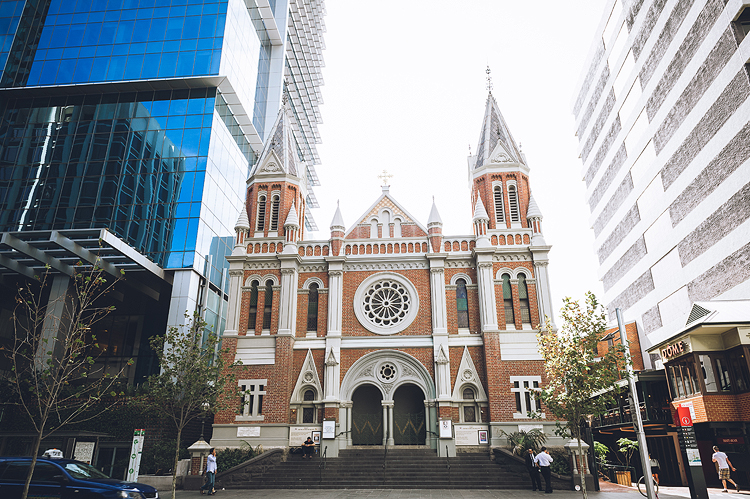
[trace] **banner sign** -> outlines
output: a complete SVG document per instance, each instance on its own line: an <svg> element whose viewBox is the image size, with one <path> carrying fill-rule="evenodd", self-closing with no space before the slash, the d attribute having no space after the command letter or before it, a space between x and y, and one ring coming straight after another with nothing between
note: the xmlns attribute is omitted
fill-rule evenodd
<svg viewBox="0 0 750 499"><path fill-rule="evenodd" d="M137 482L138 478L143 446L143 441L145 437L145 429L135 429L133 439L128 465L128 471L126 481L133 482Z"/></svg>

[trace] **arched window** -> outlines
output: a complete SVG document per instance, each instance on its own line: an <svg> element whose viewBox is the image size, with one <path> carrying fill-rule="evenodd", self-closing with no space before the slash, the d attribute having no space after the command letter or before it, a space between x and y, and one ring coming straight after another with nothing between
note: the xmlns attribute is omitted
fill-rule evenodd
<svg viewBox="0 0 750 499"><path fill-rule="evenodd" d="M271 326L271 319L273 296L273 281L269 279L266 283L265 290L263 321L262 330L269 330Z"/></svg>
<svg viewBox="0 0 750 499"><path fill-rule="evenodd" d="M501 228L498 226L502 223L505 223L504 209L502 193L502 189L501 186L495 186L494 191L495 216L496 224L496 228Z"/></svg>
<svg viewBox="0 0 750 499"><path fill-rule="evenodd" d="M382 230L382 238L390 238L390 227L391 219L390 212L384 210L381 216Z"/></svg>
<svg viewBox="0 0 750 499"><path fill-rule="evenodd" d="M263 231L265 227L266 200L266 195L261 195L258 199L257 210L256 231Z"/></svg>
<svg viewBox="0 0 750 499"><path fill-rule="evenodd" d="M520 222L520 214L518 202L517 190L515 185L508 185L508 192L510 211L510 216L511 222Z"/></svg>
<svg viewBox="0 0 750 499"><path fill-rule="evenodd" d="M271 220L270 231L278 231L279 215L279 195L274 195L271 202Z"/></svg>
<svg viewBox="0 0 750 499"><path fill-rule="evenodd" d="M502 282L505 316L506 326L515 324L515 320L513 304L512 290L510 282L510 274L502 274Z"/></svg>
<svg viewBox="0 0 750 499"><path fill-rule="evenodd" d="M370 238L374 239L378 238L378 220L374 217L370 222L371 226L370 231Z"/></svg>
<svg viewBox="0 0 750 499"><path fill-rule="evenodd" d="M394 218L394 238L398 238L402 237L401 224L401 219L399 218Z"/></svg>
<svg viewBox="0 0 750 499"><path fill-rule="evenodd" d="M307 320L307 331L313 332L317 332L318 328L318 283L313 283L309 285Z"/></svg>
<svg viewBox="0 0 750 499"><path fill-rule="evenodd" d="M519 274L519 285L518 283L519 292L520 310L522 323L529 324L531 323L530 313L530 309L527 286L525 281L525 277L523 274Z"/></svg>
<svg viewBox="0 0 750 499"><path fill-rule="evenodd" d="M463 279L458 279L456 282L456 296L457 318L457 327L460 329L469 329L468 309L468 305L466 285L466 281Z"/></svg>
<svg viewBox="0 0 750 499"><path fill-rule="evenodd" d="M315 410L314 406L306 406L302 408L302 423L315 423ZM304 392L303 396L303 400L308 403L312 403L315 399L315 391L309 389Z"/></svg>
<svg viewBox="0 0 750 499"><path fill-rule="evenodd" d="M255 330L257 315L258 289L259 282L257 280L253 280L251 284L251 291L249 309L248 330Z"/></svg>
<svg viewBox="0 0 750 499"><path fill-rule="evenodd" d="M471 388L465 388L462 393L462 397L464 401L471 402L463 405L463 422L477 422L476 416L477 412L476 410L476 406L474 402L475 396L475 391Z"/></svg>

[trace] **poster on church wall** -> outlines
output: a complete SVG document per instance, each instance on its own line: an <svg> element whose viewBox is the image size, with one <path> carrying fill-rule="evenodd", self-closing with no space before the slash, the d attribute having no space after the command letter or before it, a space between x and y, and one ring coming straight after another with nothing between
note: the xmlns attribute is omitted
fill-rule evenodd
<svg viewBox="0 0 750 499"><path fill-rule="evenodd" d="M486 440L487 426L467 425L455 425L455 433L456 445L480 445L479 436L479 430L484 431Z"/></svg>
<svg viewBox="0 0 750 499"><path fill-rule="evenodd" d="M260 437L261 432L261 428L258 426L254 427L237 427L237 437Z"/></svg>
<svg viewBox="0 0 750 499"><path fill-rule="evenodd" d="M95 445L95 442L87 442L77 441L75 445L74 455L73 459L79 461L91 464L93 457Z"/></svg>
<svg viewBox="0 0 750 499"><path fill-rule="evenodd" d="M301 446L304 441L308 438L306 437L311 437L313 432L321 430L320 426L291 426L289 429L289 446L294 447Z"/></svg>
<svg viewBox="0 0 750 499"><path fill-rule="evenodd" d="M323 423L323 438L327 439L331 439L335 438L335 429L336 421L332 420L324 420Z"/></svg>
<svg viewBox="0 0 750 499"><path fill-rule="evenodd" d="M452 420L440 420L439 431L439 438L453 438L452 429Z"/></svg>

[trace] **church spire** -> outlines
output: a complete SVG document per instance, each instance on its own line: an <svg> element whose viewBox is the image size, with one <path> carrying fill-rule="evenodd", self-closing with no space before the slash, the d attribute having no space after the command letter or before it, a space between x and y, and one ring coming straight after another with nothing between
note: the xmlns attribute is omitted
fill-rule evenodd
<svg viewBox="0 0 750 499"><path fill-rule="evenodd" d="M473 170L490 163L518 163L525 164L525 160L508 127L494 97L491 92L492 84L488 73L488 93L480 136L475 157L470 155L470 165Z"/></svg>

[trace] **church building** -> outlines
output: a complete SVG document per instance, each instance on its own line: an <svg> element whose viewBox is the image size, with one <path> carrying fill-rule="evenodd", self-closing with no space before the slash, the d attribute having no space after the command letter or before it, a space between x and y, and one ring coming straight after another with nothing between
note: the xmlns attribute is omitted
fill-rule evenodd
<svg viewBox="0 0 750 499"><path fill-rule="evenodd" d="M236 225L236 241L230 259L230 299L223 341L230 362L242 362L233 368L244 395L234 408L215 414L212 447L238 447L242 441L267 448L298 446L310 435L334 458L339 450L354 446L423 445L447 456L467 447L504 445L506 433L543 427L553 445L560 444L553 435L554 422L544 418L545 409L530 393L542 384L545 375L535 336L542 322L552 314L547 265L550 248L542 234L542 214L530 191L529 169L490 91L475 155L467 158L471 185L464 201L473 205L472 235L445 235L437 204L407 208L429 213L426 221L414 216L385 186L369 208L352 219L337 207L327 240L305 240L306 213L314 199L308 196L308 181L286 104L279 113L272 135L247 181L246 205Z"/></svg>

